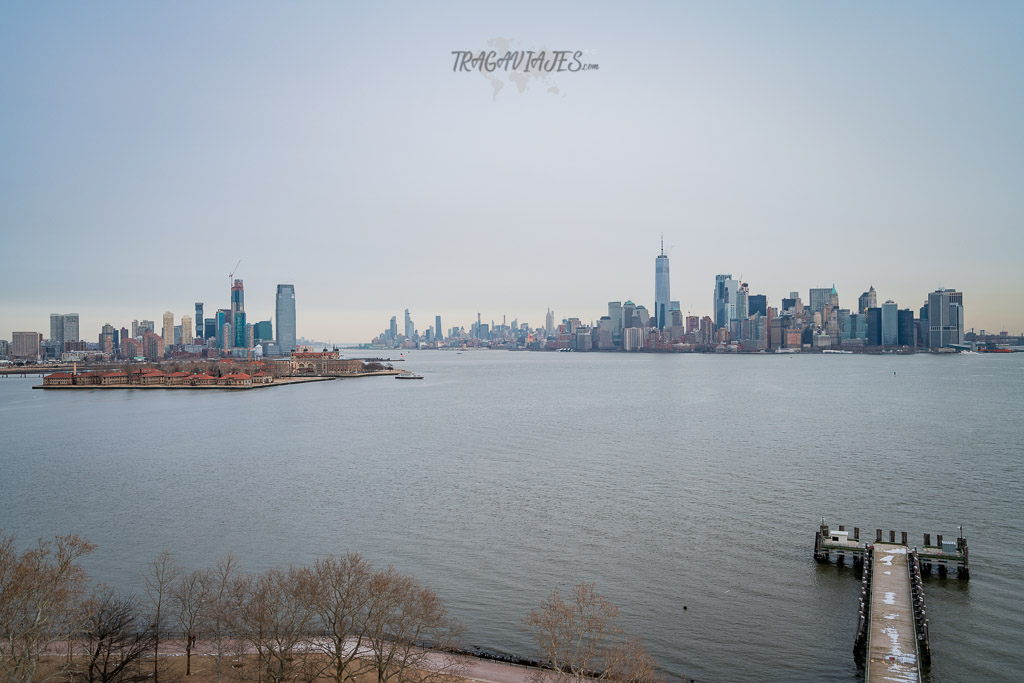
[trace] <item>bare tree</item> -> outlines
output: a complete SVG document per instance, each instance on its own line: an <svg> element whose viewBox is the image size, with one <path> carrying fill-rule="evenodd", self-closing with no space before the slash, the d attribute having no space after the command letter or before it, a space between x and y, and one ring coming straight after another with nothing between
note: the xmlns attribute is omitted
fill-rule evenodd
<svg viewBox="0 0 1024 683"><path fill-rule="evenodd" d="M578 683L586 679L641 683L657 680L656 664L639 639L626 633L618 624L618 608L603 596L595 593L595 583L580 583L574 586L568 601L563 600L556 587L538 609L531 611L523 621L523 628L533 636L543 658L563 681L570 680ZM537 679L542 680L544 675L537 675Z"/></svg>
<svg viewBox="0 0 1024 683"><path fill-rule="evenodd" d="M229 552L220 559L212 570L200 576L201 589L206 597L207 601L205 625L215 643L216 679L218 683L222 680L222 664L226 648L226 641L232 618L231 611L232 607L232 586L241 570L241 564L238 558Z"/></svg>
<svg viewBox="0 0 1024 683"><path fill-rule="evenodd" d="M182 631L185 643L186 663L186 676L191 676L191 656L197 630L205 621L209 589L212 582L210 581L211 569L201 569L182 574L178 581L171 587L171 599L176 612L177 622Z"/></svg>
<svg viewBox="0 0 1024 683"><path fill-rule="evenodd" d="M233 583L233 627L238 636L255 649L257 656L257 676L276 683L303 673L309 651L308 639L315 620L310 598L311 580L309 569L293 567L287 569L273 568L259 575L240 577Z"/></svg>
<svg viewBox="0 0 1024 683"><path fill-rule="evenodd" d="M144 575L145 587L153 617L152 623L155 633L155 639L153 645L154 656L153 667L153 677L154 683L158 682L159 668L159 647L162 633L164 629L164 623L168 616L166 608L172 586L178 581L183 571L181 567L176 564L173 554L168 550L163 550L149 566L147 571Z"/></svg>
<svg viewBox="0 0 1024 683"><path fill-rule="evenodd" d="M39 540L36 546L19 554L14 547L14 536L0 532L0 674L5 681L15 682L30 681L35 674L40 654L59 636L71 634L89 583L88 575L76 562L81 557L93 551L96 546L74 535L56 537L52 543Z"/></svg>
<svg viewBox="0 0 1024 683"><path fill-rule="evenodd" d="M108 590L88 606L82 645L86 653L87 666L85 672L86 679L91 683L142 681L148 679L149 674L143 671L140 665L144 656L156 645L156 630L141 613L134 599L129 596L120 596Z"/></svg>
<svg viewBox="0 0 1024 683"><path fill-rule="evenodd" d="M461 629L457 622L450 616L436 592L421 586L413 577L400 574L392 567L374 574L370 584L370 600L366 613L366 639L379 683L386 683L394 679L400 683L406 680L411 670L416 669L416 680L421 682L439 680L459 673L459 662L452 654Z"/></svg>
<svg viewBox="0 0 1024 683"><path fill-rule="evenodd" d="M368 634L367 610L371 602L372 566L357 553L349 553L339 558L332 556L317 560L312 569L312 604L321 626L326 632L326 637L316 643L327 656L325 665L320 674L328 673L335 683L355 682L357 676L373 669L373 664L363 657Z"/></svg>

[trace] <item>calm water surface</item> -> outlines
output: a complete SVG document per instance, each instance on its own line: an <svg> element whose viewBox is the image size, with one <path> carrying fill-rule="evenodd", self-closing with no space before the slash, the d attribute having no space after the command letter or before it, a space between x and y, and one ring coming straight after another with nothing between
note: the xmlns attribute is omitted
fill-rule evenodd
<svg viewBox="0 0 1024 683"><path fill-rule="evenodd" d="M86 563L93 576L116 586L138 589L144 565L167 547L188 567L207 566L231 550L253 570L356 549L381 566L391 563L439 591L467 628L466 644L531 655L519 620L552 589L588 580L620 606L627 628L641 634L665 671L702 680L842 681L858 677L852 654L858 581L854 570L815 565L811 556L817 522L908 531L918 544L924 531L954 537L961 522L971 543L972 581L932 578L926 582L936 681L1020 680L1024 637L1024 475L1024 354L989 356L750 356L412 352L404 365L427 376L423 381L365 378L247 392L31 391L38 379L0 379L0 524L22 541L76 531L101 546Z"/></svg>

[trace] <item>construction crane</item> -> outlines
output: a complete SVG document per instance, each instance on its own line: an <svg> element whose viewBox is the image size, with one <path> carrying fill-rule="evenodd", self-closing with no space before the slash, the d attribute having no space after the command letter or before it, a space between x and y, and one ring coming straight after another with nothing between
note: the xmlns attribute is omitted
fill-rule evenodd
<svg viewBox="0 0 1024 683"><path fill-rule="evenodd" d="M234 284L233 283L233 276L241 262L241 259L239 259L235 266L231 271L229 274L229 287Z"/></svg>

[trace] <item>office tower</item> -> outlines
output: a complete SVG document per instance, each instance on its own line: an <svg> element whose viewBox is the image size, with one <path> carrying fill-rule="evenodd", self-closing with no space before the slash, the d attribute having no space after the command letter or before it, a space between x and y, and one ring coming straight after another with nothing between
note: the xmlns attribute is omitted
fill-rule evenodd
<svg viewBox="0 0 1024 683"><path fill-rule="evenodd" d="M272 322L269 320L256 322L253 327L254 339L257 342L274 342L274 337L272 331Z"/></svg>
<svg viewBox="0 0 1024 683"><path fill-rule="evenodd" d="M759 314L763 316L767 315L767 300L766 295L762 295L749 295L747 299L748 313L750 315Z"/></svg>
<svg viewBox="0 0 1024 683"><path fill-rule="evenodd" d="M37 332L15 331L12 334L12 348L11 355L15 358L34 360L38 360L42 341L42 334Z"/></svg>
<svg viewBox="0 0 1024 683"><path fill-rule="evenodd" d="M867 292L862 293L858 299L858 312L864 314L865 314L868 308L877 307L877 294L872 284Z"/></svg>
<svg viewBox="0 0 1024 683"><path fill-rule="evenodd" d="M902 309L898 311L898 338L897 343L901 346L916 346L914 312L910 309Z"/></svg>
<svg viewBox="0 0 1024 683"><path fill-rule="evenodd" d="M739 320L746 320L749 316L748 307L749 287L747 283L740 283L736 291L736 309L735 318Z"/></svg>
<svg viewBox="0 0 1024 683"><path fill-rule="evenodd" d="M239 328L244 329L244 324L239 326L238 314L244 312L244 285L242 279L234 279L230 289L230 305L229 314L226 322L232 325L233 336L228 341L228 348L242 345L237 342Z"/></svg>
<svg viewBox="0 0 1024 683"><path fill-rule="evenodd" d="M137 320L133 320L131 326L132 324L131 331L131 338L135 339L139 337L139 332L140 322Z"/></svg>
<svg viewBox="0 0 1024 683"><path fill-rule="evenodd" d="M191 316L187 315L183 315L181 319L181 332L182 344L192 345L194 339L193 328L193 321Z"/></svg>
<svg viewBox="0 0 1024 683"><path fill-rule="evenodd" d="M867 324L866 334L867 332L866 346L879 346L882 344L881 317L882 309L878 307L872 307L867 310L866 318Z"/></svg>
<svg viewBox="0 0 1024 683"><path fill-rule="evenodd" d="M811 314L818 313L824 317L825 312L825 308L828 304L834 289L834 288L811 288L809 291L809 303Z"/></svg>
<svg viewBox="0 0 1024 683"><path fill-rule="evenodd" d="M216 340L217 336L217 329L216 318L206 318L203 322L204 331L203 338L206 340L212 339Z"/></svg>
<svg viewBox="0 0 1024 683"><path fill-rule="evenodd" d="M545 317L545 334L546 338L550 338L554 336L554 314L549 307Z"/></svg>
<svg viewBox="0 0 1024 683"><path fill-rule="evenodd" d="M941 348L948 347L954 344L962 344L964 337L964 315L962 299L962 293L951 289L940 289L928 294L928 347L933 348Z"/></svg>
<svg viewBox="0 0 1024 683"><path fill-rule="evenodd" d="M172 312L166 311L163 315L163 339L165 348L174 344L174 335L173 337L174 329L174 317Z"/></svg>
<svg viewBox="0 0 1024 683"><path fill-rule="evenodd" d="M887 300L881 307L881 343L885 346L894 346L898 344L898 307L896 303L891 300Z"/></svg>
<svg viewBox="0 0 1024 683"><path fill-rule="evenodd" d="M636 307L635 303L628 299L623 305L623 309L622 313L623 317L623 327L626 329L638 326L635 317L635 313Z"/></svg>
<svg viewBox="0 0 1024 683"><path fill-rule="evenodd" d="M290 284L277 284L275 321L277 328L277 345L280 353L287 355L296 350L296 339L297 333L295 292L294 285Z"/></svg>
<svg viewBox="0 0 1024 683"><path fill-rule="evenodd" d="M407 340L411 340L413 338L415 329L411 318L409 309L405 309L404 314L404 335ZM479 325L479 313L478 315L478 327Z"/></svg>
<svg viewBox="0 0 1024 683"><path fill-rule="evenodd" d="M729 322L736 317L736 304L738 281L733 279L731 274L718 274L716 278L713 303L713 307L715 318L714 322L718 328L728 327Z"/></svg>
<svg viewBox="0 0 1024 683"><path fill-rule="evenodd" d="M661 253L656 257L655 305L655 326L660 330L665 328L670 307L670 292L669 259L664 253L662 236Z"/></svg>
<svg viewBox="0 0 1024 683"><path fill-rule="evenodd" d="M388 340L393 343L394 343L398 336L397 327L397 316L391 316L388 332Z"/></svg>
<svg viewBox="0 0 1024 683"><path fill-rule="evenodd" d="M174 326L173 330L174 344L176 346L183 344L182 329L182 325L179 324Z"/></svg>
<svg viewBox="0 0 1024 683"><path fill-rule="evenodd" d="M243 311L236 311L234 317L233 329L235 334L233 346L237 348L247 348L245 333L247 323L246 322L246 313Z"/></svg>
<svg viewBox="0 0 1024 683"><path fill-rule="evenodd" d="M233 336L231 323L226 322L221 326L220 347L222 351L230 351L232 347Z"/></svg>
<svg viewBox="0 0 1024 683"><path fill-rule="evenodd" d="M195 302L195 336L199 338L204 338L205 329L204 328L204 304L201 302ZM187 342L191 344L191 341Z"/></svg>
<svg viewBox="0 0 1024 683"><path fill-rule="evenodd" d="M71 343L80 341L79 336L79 314L75 313L67 314L51 314L50 319L50 341L55 344L60 351L58 352L63 352L66 343Z"/></svg>
<svg viewBox="0 0 1024 683"><path fill-rule="evenodd" d="M435 337L438 342L443 341L443 338L441 322L441 316L437 315L435 318Z"/></svg>
<svg viewBox="0 0 1024 683"><path fill-rule="evenodd" d="M644 328L650 326L651 322L651 318L648 310L643 305L639 305L635 309L633 317L635 325Z"/></svg>
<svg viewBox="0 0 1024 683"><path fill-rule="evenodd" d="M215 336L218 348L230 348L231 338L225 340L224 335L225 326L230 324L230 309L218 309L215 319ZM227 340L227 345L224 344Z"/></svg>
<svg viewBox="0 0 1024 683"><path fill-rule="evenodd" d="M608 316L611 321L612 327L612 335L614 340L621 340L621 336L623 328L623 310L622 303L618 301L608 302Z"/></svg>

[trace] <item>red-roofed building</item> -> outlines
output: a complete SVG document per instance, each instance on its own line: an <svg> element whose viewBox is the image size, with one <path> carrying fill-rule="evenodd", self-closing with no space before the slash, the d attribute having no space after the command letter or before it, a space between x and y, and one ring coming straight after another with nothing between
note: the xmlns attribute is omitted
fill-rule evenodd
<svg viewBox="0 0 1024 683"><path fill-rule="evenodd" d="M232 373L221 378L222 383L227 386L252 386L253 379L250 375L243 373Z"/></svg>
<svg viewBox="0 0 1024 683"><path fill-rule="evenodd" d="M69 386L73 384L73 375L68 372L59 372L44 376L43 381L43 386Z"/></svg>
<svg viewBox="0 0 1024 683"><path fill-rule="evenodd" d="M202 374L193 374L185 379L185 383L192 386L215 386L217 383L217 377L204 373Z"/></svg>

